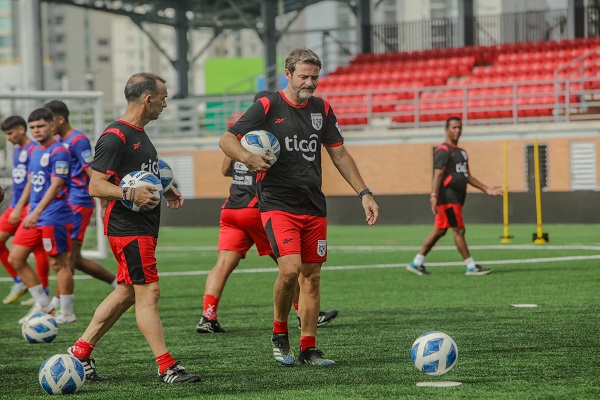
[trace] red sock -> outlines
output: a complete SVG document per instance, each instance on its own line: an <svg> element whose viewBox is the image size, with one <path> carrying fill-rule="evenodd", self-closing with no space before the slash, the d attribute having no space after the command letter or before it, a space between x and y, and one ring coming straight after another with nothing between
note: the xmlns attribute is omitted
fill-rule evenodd
<svg viewBox="0 0 600 400"><path fill-rule="evenodd" d="M273 333L277 335L278 334L288 333L288 323L287 321L283 322L281 322L274 320L274 324Z"/></svg>
<svg viewBox="0 0 600 400"><path fill-rule="evenodd" d="M94 348L94 345L79 338L71 348L71 350L74 356L80 358L90 358L91 355Z"/></svg>
<svg viewBox="0 0 600 400"><path fill-rule="evenodd" d="M159 374L163 374L168 368L175 364L175 361L169 352L168 352L164 354L157 357L156 356L156 361L158 365L159 369Z"/></svg>
<svg viewBox="0 0 600 400"><path fill-rule="evenodd" d="M316 337L314 336L301 336L300 339L300 345L301 351L305 351L307 349L316 347Z"/></svg>
<svg viewBox="0 0 600 400"><path fill-rule="evenodd" d="M5 243L6 242L0 242L0 261L6 270L12 278L13 278L17 277L17 273L8 261L9 250L8 249Z"/></svg>
<svg viewBox="0 0 600 400"><path fill-rule="evenodd" d="M204 303L203 314L206 318L210 320L214 320L217 319L217 314L218 304L220 299L214 296L210 295L204 295Z"/></svg>
<svg viewBox="0 0 600 400"><path fill-rule="evenodd" d="M36 270L41 283L44 288L48 287L49 266L46 253L44 249L41 246L33 250L36 266Z"/></svg>

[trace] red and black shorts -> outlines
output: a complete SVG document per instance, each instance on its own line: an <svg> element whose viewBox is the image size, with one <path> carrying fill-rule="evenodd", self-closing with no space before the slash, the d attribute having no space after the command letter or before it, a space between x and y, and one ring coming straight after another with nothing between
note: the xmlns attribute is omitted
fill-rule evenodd
<svg viewBox="0 0 600 400"><path fill-rule="evenodd" d="M117 262L117 282L128 284L145 284L155 282L159 280L155 252L158 238L150 236L108 236L108 241Z"/></svg>
<svg viewBox="0 0 600 400"><path fill-rule="evenodd" d="M322 216L300 215L282 211L269 211L260 213L264 228L276 258L283 256L295 254L300 254L303 263L322 263L326 261L327 255L327 218Z"/></svg>
<svg viewBox="0 0 600 400"><path fill-rule="evenodd" d="M245 256L248 250L255 244L259 255L269 255L273 253L268 239L263 227L260 213L257 208L252 208L230 209L222 208L220 218L220 227L218 247L219 252L223 250L236 252Z"/></svg>
<svg viewBox="0 0 600 400"><path fill-rule="evenodd" d="M439 229L458 228L464 228L464 223L462 211L462 205L459 203L454 203L452 204L445 204L436 206L437 212L435 219L434 226Z"/></svg>

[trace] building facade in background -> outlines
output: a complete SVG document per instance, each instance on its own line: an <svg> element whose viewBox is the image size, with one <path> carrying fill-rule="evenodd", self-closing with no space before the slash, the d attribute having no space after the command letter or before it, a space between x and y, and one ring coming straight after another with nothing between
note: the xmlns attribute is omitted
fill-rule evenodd
<svg viewBox="0 0 600 400"><path fill-rule="evenodd" d="M177 76L171 62L176 56L175 33L172 27L155 24L144 24L144 31L127 17L41 1L40 12L44 70L43 88L49 90L99 90L104 92L106 102L110 104L122 102L122 84L131 74L144 70L152 71L166 77L172 94L177 93ZM294 13L277 16L277 27L281 30L288 28L277 43L277 53L282 59L293 47L306 46L312 48L322 57L324 65L323 72L327 73L349 62L358 50L357 19L347 2L324 1L308 7L298 15ZM373 24L390 24L391 28L385 31L392 49L403 49L402 41L412 40L426 48L447 47L455 29L444 20L459 17L459 0L384 0L371 2L371 19ZM191 68L189 76L190 93L198 95L206 94L204 61L210 58L238 59L264 57L264 47L258 33L259 29L225 30L205 49L213 36L212 29L200 29L189 32ZM19 21L18 1L0 0L0 91L20 90ZM566 8L566 0L474 0L474 14L479 16L506 14L560 7ZM509 30L491 23L480 29L491 43L508 40ZM430 24L419 26L414 34L414 25L425 20L431 20ZM398 22L403 22L402 28L398 28Z"/></svg>

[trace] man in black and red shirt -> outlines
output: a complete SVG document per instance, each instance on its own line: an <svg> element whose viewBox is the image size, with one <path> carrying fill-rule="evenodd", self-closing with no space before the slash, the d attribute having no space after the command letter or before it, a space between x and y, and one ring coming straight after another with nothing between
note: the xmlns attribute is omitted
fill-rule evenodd
<svg viewBox="0 0 600 400"><path fill-rule="evenodd" d="M140 170L149 172L160 178L157 151L144 130L145 125L158 118L166 105L167 90L164 79L152 73L137 73L129 79L124 90L127 106L124 115L106 128L96 145L93 169L88 190L92 196L109 201L104 220L105 233L117 262L117 286L96 309L92 320L81 338L67 350L69 354L79 359L84 366L87 380L101 380L105 379L96 373L95 364L91 354L96 344L121 316L127 310L135 303L136 318L139 328L153 351L158 367L159 381L166 383L200 382L200 377L188 373L175 361L166 347L162 325L158 311L160 291L155 253L159 229L161 199L152 192L156 190L155 186L120 187L119 183L129 173ZM178 189L173 186L163 194L169 208L177 209L183 205L184 200ZM125 207L120 200L131 201L141 209L138 213Z"/></svg>
<svg viewBox="0 0 600 400"><path fill-rule="evenodd" d="M344 178L360 196L368 225L375 225L378 215L378 207L362 178L354 161L344 147L342 134L331 106L325 100L312 96L317 86L321 64L319 57L311 49L299 48L293 50L286 58L285 75L289 85L284 89L256 101L235 124L221 138L220 145L226 155L245 164L251 172L258 174L258 198L261 217L279 267L279 274L274 287L274 326L272 338L274 358L282 365L292 365L296 362L288 340L288 317L292 304L296 282L300 282L299 310L301 321L301 329L299 362L314 365L333 365L333 361L324 357L322 352L316 349L316 332L320 303L320 272L322 263L326 261L327 241L326 199L322 191L321 146L325 146L334 164ZM272 158L251 153L243 149L239 141L246 133L258 129L267 130L276 136L281 146L281 152L277 162L271 166L268 162Z"/></svg>
<svg viewBox="0 0 600 400"><path fill-rule="evenodd" d="M223 205L220 216L220 225L218 245L218 258L215 265L208 275L205 284L205 290L203 298L203 313L196 327L197 333L221 333L226 332L218 322L217 317L219 303L227 280L251 247L255 244L259 255L268 255L276 261L268 239L263 227L258 205L256 190L256 174L250 172L244 164L225 156L222 166L222 174L233 178L229 189L230 194ZM318 326L322 326L327 324L337 317L338 310L319 311ZM254 102L273 92L263 91L255 95ZM299 288L297 287L293 305L297 314Z"/></svg>
<svg viewBox="0 0 600 400"><path fill-rule="evenodd" d="M501 187L488 187L473 176L470 172L466 150L457 146L462 132L462 123L459 117L451 117L446 122L446 141L435 149L433 160L433 169L432 190L430 196L431 208L435 218L434 228L425 240L421 250L407 267L409 271L419 275L429 274L424 265L424 259L440 238L444 236L450 227L454 236L454 242L466 265L466 275L470 276L485 275L492 271L477 265L471 256L465 240L465 228L463 219L462 208L466 198L467 185L470 184L491 196L503 195Z"/></svg>

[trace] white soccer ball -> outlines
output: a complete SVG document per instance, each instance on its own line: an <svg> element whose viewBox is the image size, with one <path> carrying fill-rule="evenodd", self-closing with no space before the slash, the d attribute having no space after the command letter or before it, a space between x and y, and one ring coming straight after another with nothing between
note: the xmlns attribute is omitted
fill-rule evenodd
<svg viewBox="0 0 600 400"><path fill-rule="evenodd" d="M42 388L49 394L72 394L78 391L83 385L85 381L85 373L84 368L81 362L75 358L67 354L56 354L45 360L39 371L39 382Z"/></svg>
<svg viewBox="0 0 600 400"><path fill-rule="evenodd" d="M428 375L441 375L447 373L455 364L458 358L458 349L453 339L445 333L436 331L432 332L428 332L418 337L415 341L412 346L411 354L412 360L416 368Z"/></svg>
<svg viewBox="0 0 600 400"><path fill-rule="evenodd" d="M127 187L136 188L142 186L155 186L158 190L153 192L156 196L162 197L163 189L160 179L153 174L149 172L143 171L134 171L124 176L120 183L120 187ZM122 204L127 208L131 210L137 212L141 209L131 201L125 200L121 200Z"/></svg>
<svg viewBox="0 0 600 400"><path fill-rule="evenodd" d="M280 154L281 147L277 138L271 133L264 130L256 130L247 133L242 137L241 142L242 147L252 153L271 157L274 159L269 163L272 165L276 162Z"/></svg>
<svg viewBox="0 0 600 400"><path fill-rule="evenodd" d="M22 324L21 329L23 337L30 343L34 344L39 343L51 343L56 337L58 335L59 329L57 322L51 315L44 313L37 313L34 314Z"/></svg>
<svg viewBox="0 0 600 400"><path fill-rule="evenodd" d="M172 168L164 160L160 159L158 161L159 168L159 172L161 184L163 188L163 192L168 191L171 187L173 182L174 176Z"/></svg>

